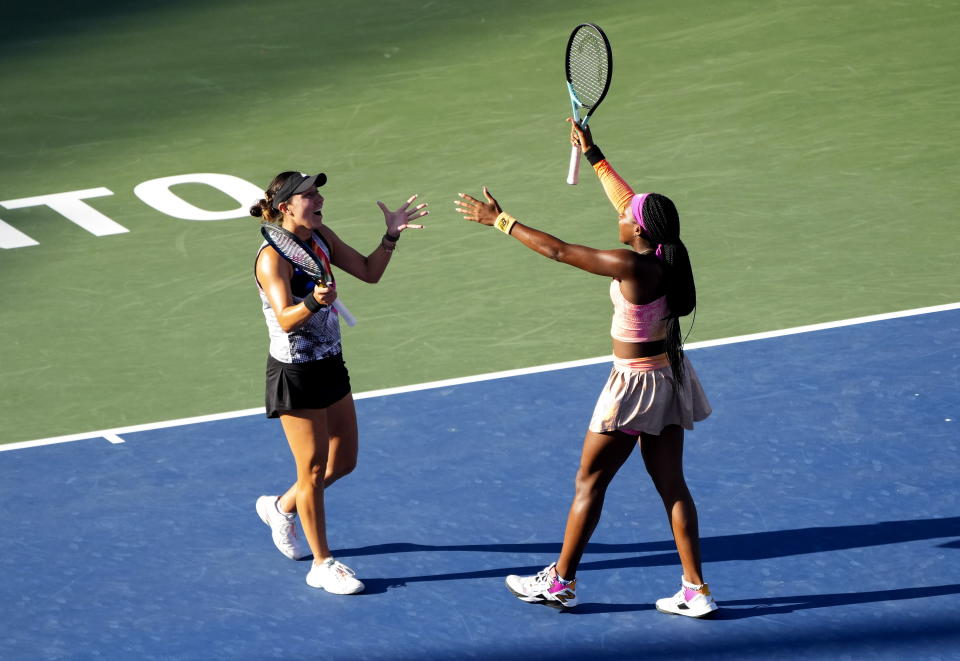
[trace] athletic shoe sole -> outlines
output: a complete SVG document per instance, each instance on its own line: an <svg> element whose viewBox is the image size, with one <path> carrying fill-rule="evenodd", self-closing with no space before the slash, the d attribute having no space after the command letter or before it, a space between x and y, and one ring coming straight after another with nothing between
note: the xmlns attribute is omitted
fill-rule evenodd
<svg viewBox="0 0 960 661"><path fill-rule="evenodd" d="M323 590L331 594L344 595L349 595L358 594L364 591L365 587L361 581L361 585L350 591L334 590L329 589L319 583L314 583L307 579L307 583L310 587Z"/></svg>
<svg viewBox="0 0 960 661"><path fill-rule="evenodd" d="M698 614L682 612L678 612L673 610L668 610L656 605L656 610L664 614L673 615L698 619L708 619L712 617L717 613L719 609L718 607L708 611Z"/></svg>

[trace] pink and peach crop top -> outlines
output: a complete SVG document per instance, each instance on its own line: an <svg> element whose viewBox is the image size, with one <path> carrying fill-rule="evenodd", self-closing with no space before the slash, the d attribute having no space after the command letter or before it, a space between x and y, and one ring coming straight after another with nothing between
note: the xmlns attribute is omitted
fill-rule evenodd
<svg viewBox="0 0 960 661"><path fill-rule="evenodd" d="M666 337L666 319L669 314L665 297L661 297L647 304L641 305L633 304L624 297L620 288L620 281L613 279L610 286L610 295L614 308L611 330L611 335L614 339L626 342L645 342L661 340ZM625 214L635 193L631 188L605 159L601 159L593 165L606 195L620 217Z"/></svg>
<svg viewBox="0 0 960 661"><path fill-rule="evenodd" d="M666 337L666 326L669 313L665 295L649 303L641 305L633 304L624 297L620 289L620 280L612 279L610 287L610 295L614 308L611 330L611 337L616 340L635 343L661 340Z"/></svg>

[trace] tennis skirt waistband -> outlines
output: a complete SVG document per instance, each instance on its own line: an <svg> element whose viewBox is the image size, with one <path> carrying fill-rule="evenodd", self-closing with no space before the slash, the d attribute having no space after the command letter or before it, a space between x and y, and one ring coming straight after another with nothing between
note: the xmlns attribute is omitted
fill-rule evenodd
<svg viewBox="0 0 960 661"><path fill-rule="evenodd" d="M653 356L629 359L614 357L614 365L617 369L631 371L650 371L664 368L670 366L669 356L665 353Z"/></svg>

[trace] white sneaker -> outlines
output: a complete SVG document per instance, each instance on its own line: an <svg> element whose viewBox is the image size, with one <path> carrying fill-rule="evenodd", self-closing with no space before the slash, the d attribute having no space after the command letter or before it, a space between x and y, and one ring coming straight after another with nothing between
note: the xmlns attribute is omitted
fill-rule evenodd
<svg viewBox="0 0 960 661"><path fill-rule="evenodd" d="M515 575L510 575L505 578L506 587L518 598L525 602L541 604L560 609L567 609L572 608L577 604L576 589L576 578L569 581L561 581L556 569L556 563L552 563L535 575L526 577Z"/></svg>
<svg viewBox="0 0 960 661"><path fill-rule="evenodd" d="M664 613L699 618L709 616L719 608L711 595L708 585L704 583L700 586L691 584L681 577L681 588L674 596L657 600L656 605L657 610Z"/></svg>
<svg viewBox="0 0 960 661"><path fill-rule="evenodd" d="M355 594L364 590L364 584L354 577L355 572L332 557L321 563L314 562L306 578L307 584L315 588L321 588L331 593L338 594Z"/></svg>
<svg viewBox="0 0 960 661"><path fill-rule="evenodd" d="M298 560L310 555L311 551L306 543L297 536L296 513L285 514L279 511L278 506L279 496L260 496L256 502L256 510L262 521L271 528L273 541L280 552L290 559Z"/></svg>

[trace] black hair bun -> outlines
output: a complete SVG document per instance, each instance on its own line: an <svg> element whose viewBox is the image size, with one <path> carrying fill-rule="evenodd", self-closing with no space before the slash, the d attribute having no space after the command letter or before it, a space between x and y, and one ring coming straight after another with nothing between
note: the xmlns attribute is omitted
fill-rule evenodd
<svg viewBox="0 0 960 661"><path fill-rule="evenodd" d="M265 200L262 199L254 205L250 207L249 212L251 216L258 217L262 217L264 210Z"/></svg>

